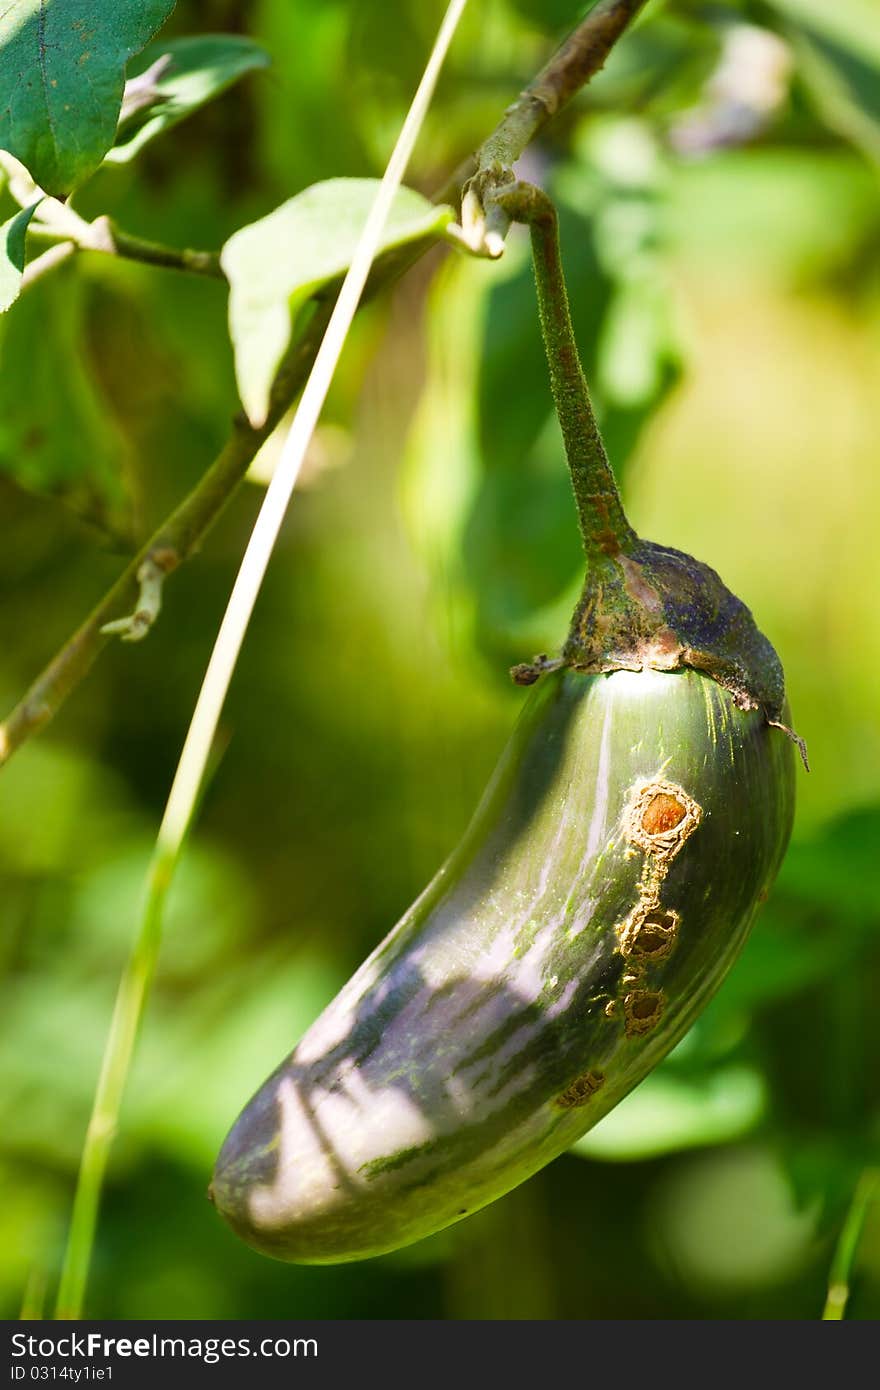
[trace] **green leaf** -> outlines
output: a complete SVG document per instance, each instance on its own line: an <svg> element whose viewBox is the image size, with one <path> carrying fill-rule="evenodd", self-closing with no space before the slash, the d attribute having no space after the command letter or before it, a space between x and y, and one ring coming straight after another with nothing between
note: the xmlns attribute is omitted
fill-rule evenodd
<svg viewBox="0 0 880 1390"><path fill-rule="evenodd" d="M840 816L815 837L792 845L783 864L776 893L803 901L819 911L827 925L847 919L857 924L860 930L873 936L880 921L880 909L875 888L877 847L880 842L880 804L859 807Z"/></svg>
<svg viewBox="0 0 880 1390"><path fill-rule="evenodd" d="M816 837L790 846L770 899L718 997L710 1005L704 1018L716 1011L752 1011L815 989L842 969L849 969L854 979L862 978L877 941L880 918L874 883L876 851L880 836L880 807L865 807L839 818Z"/></svg>
<svg viewBox="0 0 880 1390"><path fill-rule="evenodd" d="M4 99L0 112L0 145L23 162L36 182L50 194L64 195L87 178L97 168L114 139L123 94L125 67L172 11L175 0L8 0L0 13L0 62L4 76Z"/></svg>
<svg viewBox="0 0 880 1390"><path fill-rule="evenodd" d="M830 5L827 0L771 0L772 7L785 17L849 48L851 52L862 53L869 60L880 61L880 28L877 24L877 11L876 0L836 0Z"/></svg>
<svg viewBox="0 0 880 1390"><path fill-rule="evenodd" d="M150 44L128 67L126 97L115 144L106 156L106 162L127 163L150 141L223 92L249 71L267 66L271 60L265 50L251 39L236 35L200 35ZM131 94L135 108L128 117L125 108ZM145 78L142 89L138 90L138 78Z"/></svg>
<svg viewBox="0 0 880 1390"><path fill-rule="evenodd" d="M379 186L376 180L337 178L313 185L255 223L240 229L226 242L220 261L230 283L229 320L239 392L251 423L257 428L265 421L272 381L293 333L297 314L313 294L346 272ZM403 187L395 198L379 244L380 253L425 240L438 239L453 215L449 208L435 206L419 194Z"/></svg>
<svg viewBox="0 0 880 1390"><path fill-rule="evenodd" d="M573 28L583 16L584 9L583 0L512 0L512 9L546 32L554 32L559 29Z"/></svg>
<svg viewBox="0 0 880 1390"><path fill-rule="evenodd" d="M803 78L827 124L875 160L880 161L880 66L865 61L861 56L817 35L803 30L792 35L792 42Z"/></svg>
<svg viewBox="0 0 880 1390"><path fill-rule="evenodd" d="M633 112L675 115L700 100L702 89L719 60L721 48L721 25L697 10L691 15L660 10L648 5L638 23L626 31L612 50L601 77L601 83L587 89L584 98L588 105L596 105L606 112Z"/></svg>
<svg viewBox="0 0 880 1390"><path fill-rule="evenodd" d="M823 118L828 125L875 160L880 162L880 29L873 0L841 0L830 6L817 0L774 0L774 6L784 17L784 30L791 43L803 80Z"/></svg>
<svg viewBox="0 0 880 1390"><path fill-rule="evenodd" d="M27 491L57 496L79 514L119 539L129 539L129 505L122 469L126 447L95 384L86 353L85 286L77 276L58 273L37 282L0 329L0 470Z"/></svg>
<svg viewBox="0 0 880 1390"><path fill-rule="evenodd" d="M25 260L25 236L28 224L38 204L34 203L30 207L23 209L10 219L0 226L0 312L5 312L18 297Z"/></svg>
<svg viewBox="0 0 880 1390"><path fill-rule="evenodd" d="M736 1064L697 1079L674 1076L671 1068L663 1068L649 1077L573 1146L572 1152L591 1159L627 1161L651 1158L688 1148L725 1143L748 1133L760 1120L765 1106L765 1091L759 1076L750 1068Z"/></svg>

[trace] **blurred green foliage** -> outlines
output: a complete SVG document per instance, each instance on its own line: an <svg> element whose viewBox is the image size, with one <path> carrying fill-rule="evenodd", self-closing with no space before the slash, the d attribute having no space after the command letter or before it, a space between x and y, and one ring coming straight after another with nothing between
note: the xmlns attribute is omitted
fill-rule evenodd
<svg viewBox="0 0 880 1390"><path fill-rule="evenodd" d="M880 189L857 67L878 74L869 7L847 0L830 34L809 4L652 4L598 80L523 162L559 196L578 336L634 524L646 535L707 559L749 604L783 656L796 725L809 741L813 772L800 778L796 840L749 944L719 995L669 1060L570 1154L489 1210L413 1249L356 1266L288 1268L249 1252L220 1223L203 1195L215 1152L240 1106L424 884L461 832L523 697L507 683L506 664L558 646L579 581L577 534L546 384L523 239L495 266L434 252L359 319L260 600L225 713L222 753L173 892L161 964L128 1094L102 1214L88 1311L104 1317L818 1317L846 1205L880 1141L880 916L874 884L880 830L879 615L872 576L880 500L874 427L880 360ZM18 753L0 777L0 1110L0 1308L13 1317L34 1268L55 1279L78 1157L120 967L134 929L148 856L205 661L261 491L245 487L196 557L169 585L161 621L143 646L112 646L52 727ZM28 291L0 328L1 696L9 706L115 576L131 535L144 536L198 477L221 442L236 401L223 285L84 254ZM440 4L181 0L167 33L241 32L265 46L273 63L87 184L74 200L84 216L109 211L128 231L173 244L210 248L319 178L378 175L439 19ZM498 0L470 5L409 180L428 192L476 145L583 6ZM858 1250L848 1316L874 1318L880 1309L880 1224L872 1221ZM747 20L783 35L761 89L759 58L731 73L731 34ZM0 223L15 208L0 190Z"/></svg>

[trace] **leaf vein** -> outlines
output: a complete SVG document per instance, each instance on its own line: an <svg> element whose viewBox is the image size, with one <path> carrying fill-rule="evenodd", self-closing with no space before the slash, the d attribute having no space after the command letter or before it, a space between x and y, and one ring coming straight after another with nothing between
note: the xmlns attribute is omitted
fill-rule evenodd
<svg viewBox="0 0 880 1390"><path fill-rule="evenodd" d="M56 155L60 153L60 147L54 124L50 101L48 79L46 68L46 60L47 46L45 40L46 11L45 10L46 0L39 0L38 33L39 61L39 67L45 102L47 123Z"/></svg>

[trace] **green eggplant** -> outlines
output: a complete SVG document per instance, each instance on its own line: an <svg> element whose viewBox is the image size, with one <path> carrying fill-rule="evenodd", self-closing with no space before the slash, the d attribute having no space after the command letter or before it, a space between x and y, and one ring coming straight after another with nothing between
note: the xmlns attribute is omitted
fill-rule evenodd
<svg viewBox="0 0 880 1390"><path fill-rule="evenodd" d="M680 1039L731 966L782 859L793 820L795 762L781 664L749 612L709 567L680 552L639 539L625 517L591 409L571 331L552 206L537 190L515 184L494 194L504 214L530 222L542 327L588 563L585 587L560 657L514 668L514 679L534 689L463 840L436 877L243 1110L221 1149L210 1190L218 1210L242 1238L270 1256L308 1263L332 1263L388 1252L452 1224L507 1192L566 1149L625 1096Z"/></svg>
<svg viewBox="0 0 880 1390"><path fill-rule="evenodd" d="M697 671L584 674L566 668L546 676L532 693L468 831L433 882L254 1097L225 1141L213 1181L213 1200L237 1232L268 1255L306 1262L349 1260L391 1250L444 1227L503 1194L567 1148L636 1085L682 1035L730 967L785 849L792 819L794 761L790 744L736 704L722 685Z"/></svg>

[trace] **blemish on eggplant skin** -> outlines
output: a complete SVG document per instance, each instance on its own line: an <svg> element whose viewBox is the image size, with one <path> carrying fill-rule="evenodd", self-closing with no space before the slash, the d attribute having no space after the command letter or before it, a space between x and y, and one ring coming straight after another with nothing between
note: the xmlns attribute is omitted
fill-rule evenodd
<svg viewBox="0 0 880 1390"><path fill-rule="evenodd" d="M561 1095L556 1098L555 1103L559 1108L566 1109L579 1107L587 1103L591 1098L604 1084L605 1078L603 1073L591 1070L576 1079Z"/></svg>
<svg viewBox="0 0 880 1390"><path fill-rule="evenodd" d="M682 916L677 910L661 906L660 897L672 860L701 822L703 809L682 787L670 781L656 778L636 784L632 789L623 816L624 833L629 844L642 850L645 857L637 888L637 901L625 919L616 926L619 953L627 963L621 978L625 1032L628 1037L649 1032L661 1018L665 1001L663 993L642 987L649 967L670 954L678 939Z"/></svg>
<svg viewBox="0 0 880 1390"><path fill-rule="evenodd" d="M659 834L671 829L680 823L686 814L686 809L676 797L662 792L653 796L642 813L642 828L649 835Z"/></svg>
<svg viewBox="0 0 880 1390"><path fill-rule="evenodd" d="M652 907L641 901L630 915L617 929L621 954L625 957L654 961L666 957L675 946L681 915L673 909Z"/></svg>
<svg viewBox="0 0 880 1390"><path fill-rule="evenodd" d="M624 818L626 838L663 864L674 858L702 820L703 809L681 786L665 780L655 779L634 786Z"/></svg>
<svg viewBox="0 0 880 1390"><path fill-rule="evenodd" d="M636 990L626 995L623 1001L627 1036L636 1036L649 1031L658 1023L663 1011L665 1000L662 991Z"/></svg>

